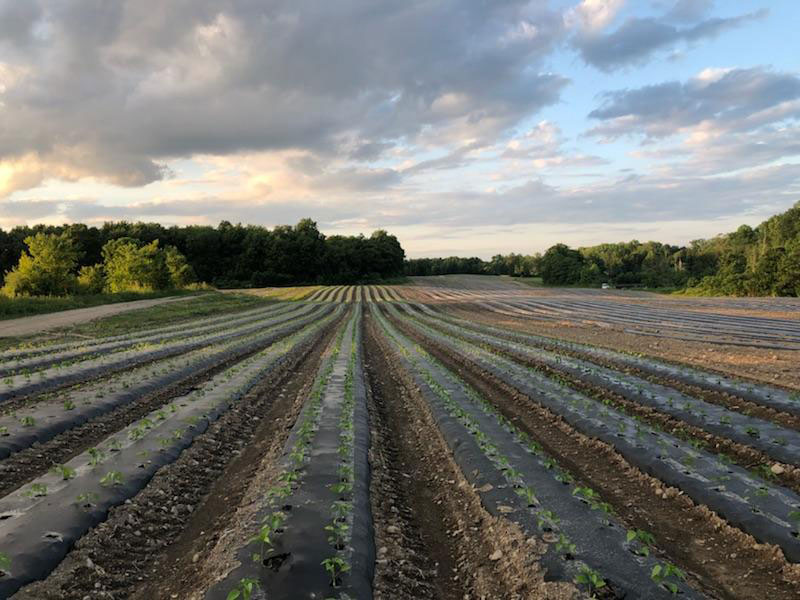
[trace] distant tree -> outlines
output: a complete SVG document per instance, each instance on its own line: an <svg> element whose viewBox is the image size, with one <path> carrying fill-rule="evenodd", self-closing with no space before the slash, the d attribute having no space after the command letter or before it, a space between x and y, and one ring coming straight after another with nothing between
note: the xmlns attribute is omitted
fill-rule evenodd
<svg viewBox="0 0 800 600"><path fill-rule="evenodd" d="M23 239L28 248L27 252L23 252L16 267L5 276L5 283L2 290L5 295L13 297L34 295L57 296L67 295L75 291L77 281L74 273L78 259L78 251L68 233L55 234L37 233Z"/></svg>
<svg viewBox="0 0 800 600"><path fill-rule="evenodd" d="M550 285L576 284L581 281L582 270L584 265L584 259L582 255L579 251L571 249L567 246L563 244L556 244L547 250L543 256L541 262L541 274L543 283Z"/></svg>

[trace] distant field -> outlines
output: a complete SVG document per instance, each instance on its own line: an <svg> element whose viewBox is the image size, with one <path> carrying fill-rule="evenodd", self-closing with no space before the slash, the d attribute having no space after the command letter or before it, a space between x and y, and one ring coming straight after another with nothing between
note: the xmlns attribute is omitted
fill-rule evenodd
<svg viewBox="0 0 800 600"><path fill-rule="evenodd" d="M226 600L253 588L255 598L446 598L456 573L471 587L470 573L491 573L485 598L797 599L800 547L800 302L792 299L720 299L673 297L634 291L537 287L515 279L484 276L415 277L408 286L313 286L216 293L112 316L0 346L0 597L18 600L95 597L95 590L113 590L113 597Z"/></svg>

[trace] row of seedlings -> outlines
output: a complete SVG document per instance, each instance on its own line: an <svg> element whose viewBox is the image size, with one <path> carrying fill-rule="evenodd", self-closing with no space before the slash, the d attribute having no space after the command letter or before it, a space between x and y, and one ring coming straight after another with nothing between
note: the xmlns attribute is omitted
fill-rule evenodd
<svg viewBox="0 0 800 600"><path fill-rule="evenodd" d="M216 320L184 323L182 326L168 327L146 333L134 332L121 336L116 336L112 339L100 339L89 341L84 341L77 347L68 345L64 348L52 347L41 349L35 354L28 353L11 356L6 355L0 356L0 377L24 371L39 371L48 365L58 364L63 366L93 357L123 350L131 347L154 342L159 344L170 341L225 331L251 323L256 323L268 317L277 315L292 309L291 305L273 304L244 314L229 315L222 321Z"/></svg>
<svg viewBox="0 0 800 600"><path fill-rule="evenodd" d="M351 318L336 340L329 357L321 366L310 397L290 435L278 484L266 492L258 517L260 525L255 536L237 554L241 564L207 592L207 600L248 598L259 588L268 598L357 598L367 600L372 597L371 584L374 565L374 543L368 494L369 480L367 451L369 444L361 350L361 308L356 304Z"/></svg>
<svg viewBox="0 0 800 600"><path fill-rule="evenodd" d="M629 353L501 328L472 322L468 320L458 319L423 304L415 304L414 306L432 316L463 325L464 327L486 332L531 346L540 347L563 353L569 353L577 357L583 357L594 362L602 362L618 369L628 369L640 373L645 377L651 376L674 381L708 391L737 397L743 400L767 407L777 411L800 415L800 393L761 383L757 384L719 373L703 370L683 364L674 364L638 354Z"/></svg>
<svg viewBox="0 0 800 600"><path fill-rule="evenodd" d="M477 329L463 327L448 320L434 319L405 306L409 315L420 321L461 338L510 355L531 359L552 369L611 391L632 402L646 406L679 419L691 425L709 432L755 448L776 460L791 464L800 464L800 432L693 397L673 388L586 361L512 341Z"/></svg>
<svg viewBox="0 0 800 600"><path fill-rule="evenodd" d="M8 375L0 380L0 403L6 400L46 392L73 383L103 376L115 371L119 371L149 362L185 353L195 349L211 345L228 340L234 337L243 337L259 331L272 324L311 312L314 305L304 305L274 318L262 320L255 324L249 324L226 331L196 336L170 343L158 344L151 342L119 352L79 361L75 363L56 364L38 371L27 370L15 375Z"/></svg>
<svg viewBox="0 0 800 600"><path fill-rule="evenodd" d="M800 496L788 489L769 482L730 462L727 457L710 453L688 442L643 424L640 420L581 393L530 368L454 336L450 336L413 320L407 320L415 329L427 338L467 359L481 370L517 390L535 402L561 417L577 431L613 446L631 465L681 490L696 503L707 506L726 521L751 535L758 541L779 546L789 562L800 562L800 540L797 533L800 522ZM393 308L395 318L403 318Z"/></svg>
<svg viewBox="0 0 800 600"><path fill-rule="evenodd" d="M63 558L78 539L107 516L109 509L136 495L160 468L175 461L182 451L215 420L236 404L258 384L295 356L310 349L318 340L324 329L341 316L342 310L337 308L266 349L219 373L193 391L125 428L45 475L0 499L0 550L6 563L5 574L0 580L0 597L8 597L25 584L44 578Z"/></svg>
<svg viewBox="0 0 800 600"><path fill-rule="evenodd" d="M307 313L282 316L263 323L265 328L242 338L236 337L227 341L110 376L105 379L53 392L36 398L36 402L0 416L0 460L35 443L43 443L62 433L127 404L213 369L219 365L241 360L334 310L329 306L319 306Z"/></svg>
<svg viewBox="0 0 800 600"><path fill-rule="evenodd" d="M679 593L685 598L703 597L687 586L683 572L670 562L656 558L654 537L646 531L625 529L615 518L612 507L590 488L575 486L572 475L544 453L540 445L497 412L493 406L411 340L402 334L374 308L373 313L388 340L428 402L432 414L465 476L479 493L483 504L490 514L507 518L518 524L527 535L541 537L548 545L548 550L540 560L549 580L571 580L591 594L606 598L668 598Z"/></svg>

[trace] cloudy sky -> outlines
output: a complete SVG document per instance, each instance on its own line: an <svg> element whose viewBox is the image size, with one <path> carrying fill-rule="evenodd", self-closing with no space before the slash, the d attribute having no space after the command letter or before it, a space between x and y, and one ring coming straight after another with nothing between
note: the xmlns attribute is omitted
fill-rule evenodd
<svg viewBox="0 0 800 600"><path fill-rule="evenodd" d="M679 243L756 223L800 200L800 3L796 0L485 0L0 0L0 227L39 222L150 220L170 224L237 222L276 225L311 216L326 234L368 232L380 227L397 234L410 256L538 251L558 241L578 245L638 238Z"/></svg>

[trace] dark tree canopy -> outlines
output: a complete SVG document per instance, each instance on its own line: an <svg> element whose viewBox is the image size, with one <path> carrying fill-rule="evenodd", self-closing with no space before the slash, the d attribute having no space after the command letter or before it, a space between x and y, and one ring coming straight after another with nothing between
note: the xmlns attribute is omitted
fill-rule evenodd
<svg viewBox="0 0 800 600"><path fill-rule="evenodd" d="M261 226L234 224L223 220L217 227L205 226L165 227L156 223L109 222L98 228L80 224L48 226L17 227L7 232L0 229L0 272L3 276L16 266L26 246L24 240L38 233L66 235L77 251L76 269L87 268L104 262L103 248L109 241L127 238L143 248L157 240L159 247L167 249L167 269L176 272L171 275L185 280L189 277L221 287L249 287L317 283L340 284L382 280L402 275L405 253L396 237L382 230L375 231L371 236L323 236L312 219L303 219L296 226L282 225L269 229ZM91 286L92 272L85 270L84 281ZM185 265L178 260L179 255L185 256Z"/></svg>
<svg viewBox="0 0 800 600"><path fill-rule="evenodd" d="M735 232L705 240L695 240L684 248L652 241L643 243L638 241L611 243L572 249L560 243L552 247L542 256L514 254L493 256L489 262L474 258L427 258L406 260L405 271L407 275L432 275L461 273L521 276L540 276L546 285L594 285L607 282L613 285L656 288L692 288L702 293L732 295L767 295L800 296L800 202L794 207L765 221L755 228L743 224Z"/></svg>

